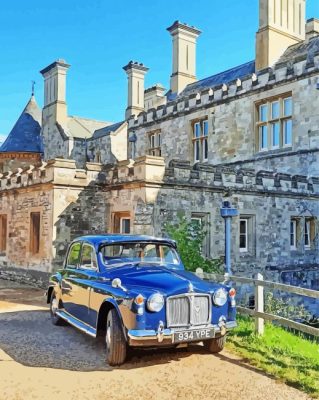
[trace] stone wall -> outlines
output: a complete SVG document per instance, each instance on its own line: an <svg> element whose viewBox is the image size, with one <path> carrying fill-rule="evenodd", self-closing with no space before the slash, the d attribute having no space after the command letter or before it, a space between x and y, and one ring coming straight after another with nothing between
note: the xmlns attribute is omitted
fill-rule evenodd
<svg viewBox="0 0 319 400"><path fill-rule="evenodd" d="M61 158L68 159L73 146L72 140L66 135L62 126L57 123L52 123L52 116L47 118L43 118L41 136L42 134L44 153L44 160L47 161L56 158Z"/></svg>
<svg viewBox="0 0 319 400"><path fill-rule="evenodd" d="M242 215L251 218L253 236L251 239L252 245L246 253L239 252L238 217L233 220L233 250L232 255L236 272L247 274L264 271L268 268L279 266L312 264L319 263L318 242L319 190L319 181L318 177L282 174L264 170L256 172L250 169L222 168L201 164L193 166L186 162L174 161L164 170L159 158L150 156L139 159L135 164L124 163L118 168L111 168L105 172L105 180L109 212L118 211L129 212L134 218L133 233L151 233L158 236L165 235L165 223L177 221L179 216L183 215L190 219L192 213L205 215L210 223L209 233L211 244L210 252L212 257L221 257L224 253L224 222L220 215L220 209L223 199L231 200ZM310 249L305 249L300 238L296 251L290 249L290 221L292 217L301 218L316 218L316 235ZM146 173L152 166L152 173ZM150 168L144 168L147 163Z"/></svg>
<svg viewBox="0 0 319 400"><path fill-rule="evenodd" d="M319 167L319 116L317 111L319 107L319 99L317 85L319 74L319 54L314 54L313 63L309 63L307 59L296 59L288 65L284 63L276 66L275 70L269 69L261 71L256 75L241 77L227 85L221 85L179 98L155 109L140 114L137 119L129 119L129 131L134 132L137 138L137 156L147 154L149 146L148 133L154 130L160 129L162 144L161 149L167 165L172 159L193 160L192 137L192 121L203 118L207 118L209 123L209 131L208 140L209 146L208 163L213 165L232 163L244 163L248 162L247 166L256 170L267 169L294 174L315 174ZM259 152L257 140L256 119L256 103L275 96L283 95L291 92L293 103L293 142L291 147L265 152Z"/></svg>
<svg viewBox="0 0 319 400"><path fill-rule="evenodd" d="M233 241L232 254L235 272L250 275L256 272L277 271L290 266L315 265L319 263L318 241L319 193L319 178L315 176L292 175L262 170L257 172L252 169L232 167L216 167L205 164L192 165L188 162L171 161L167 168L163 158L147 156L131 161L118 162L116 166L87 163L84 169L77 169L74 160L56 160L1 175L0 214L8 214L8 248L5 256L0 260L2 264L49 271L61 266L70 241L79 235L114 232L114 214L126 213L131 220L131 233L165 236L165 222L177 222L179 216L183 215L190 219L193 213L203 215L209 223L209 255L214 258L224 255L224 222L220 215L221 202L229 199L250 222L250 246L245 253L239 251L238 218L233 219ZM310 249L305 249L301 237L296 250L290 250L290 220L293 216L301 220L312 217L316 222L314 239ZM41 253L36 256L29 255L28 249L30 236L30 214L33 210L41 212Z"/></svg>
<svg viewBox="0 0 319 400"><path fill-rule="evenodd" d="M5 267L17 267L48 272L61 265L68 245L73 238L79 235L104 231L105 211L105 202L101 200L103 193L96 184L101 170L101 164L87 163L85 170L76 168L75 161L56 159L47 163L43 162L26 168L8 172L0 175L1 188L0 193L0 215L7 215L7 248L0 256L0 266ZM36 254L32 254L30 241L31 235L31 227L30 216L32 212L40 212L40 251Z"/></svg>
<svg viewBox="0 0 319 400"><path fill-rule="evenodd" d="M23 188L18 192L12 191L0 192L0 214L7 214L7 251L1 255L1 264L9 266L18 266L22 268L38 268L44 270L50 270L52 254L51 250L52 234L53 191L51 185L36 185L31 188ZM31 224L30 220L32 212L40 212L40 250L38 254L32 254L30 246L30 228Z"/></svg>

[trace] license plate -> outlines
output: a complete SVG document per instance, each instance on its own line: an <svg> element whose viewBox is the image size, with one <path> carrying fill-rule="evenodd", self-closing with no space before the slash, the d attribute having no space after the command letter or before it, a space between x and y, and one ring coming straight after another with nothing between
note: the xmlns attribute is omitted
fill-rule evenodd
<svg viewBox="0 0 319 400"><path fill-rule="evenodd" d="M183 342L199 341L207 339L214 338L215 336L215 331L212 327L208 329L187 330L183 331L175 332L174 335L174 343Z"/></svg>

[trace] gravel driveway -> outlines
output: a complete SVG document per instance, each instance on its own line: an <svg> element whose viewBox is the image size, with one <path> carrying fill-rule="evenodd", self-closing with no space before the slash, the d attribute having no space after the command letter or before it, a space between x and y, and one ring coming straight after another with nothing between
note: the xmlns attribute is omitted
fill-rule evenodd
<svg viewBox="0 0 319 400"><path fill-rule="evenodd" d="M226 351L216 356L205 353L200 345L193 346L188 349L152 351L134 351L126 364L118 368L111 368L104 363L104 347L103 338L96 340L85 335L70 326L56 327L51 324L48 311L42 308L45 306L41 291L0 282L0 400L54 399L59 398L71 400L94 399L127 400L158 399L162 400L171 399L210 399L281 400L299 400L310 399L306 395L271 378L245 363L241 358Z"/></svg>

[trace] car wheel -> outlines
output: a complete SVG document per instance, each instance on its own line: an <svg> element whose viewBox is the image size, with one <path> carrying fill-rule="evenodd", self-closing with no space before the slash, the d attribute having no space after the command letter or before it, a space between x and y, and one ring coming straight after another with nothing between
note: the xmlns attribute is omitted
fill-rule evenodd
<svg viewBox="0 0 319 400"><path fill-rule="evenodd" d="M214 353L218 353L222 351L224 347L226 340L226 335L224 335L216 338L204 341L204 346L209 352Z"/></svg>
<svg viewBox="0 0 319 400"><path fill-rule="evenodd" d="M64 325L65 323L65 321L60 317L56 314L56 313L59 308L59 303L56 297L56 295L54 291L53 291L51 296L50 305L50 310L51 320L54 325Z"/></svg>
<svg viewBox="0 0 319 400"><path fill-rule="evenodd" d="M115 309L111 309L107 315L106 330L106 360L108 364L114 366L123 364L126 358L127 348L127 344L123 333L122 326L121 322Z"/></svg>

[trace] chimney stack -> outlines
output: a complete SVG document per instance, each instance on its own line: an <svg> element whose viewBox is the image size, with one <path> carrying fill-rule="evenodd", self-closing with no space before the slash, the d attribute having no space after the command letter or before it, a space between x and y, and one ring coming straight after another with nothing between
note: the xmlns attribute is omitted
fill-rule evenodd
<svg viewBox="0 0 319 400"><path fill-rule="evenodd" d="M128 102L125 114L125 118L128 119L133 115L137 116L140 112L144 111L144 85L145 75L149 69L141 63L130 61L127 65L123 67L123 68L127 75L128 79Z"/></svg>
<svg viewBox="0 0 319 400"><path fill-rule="evenodd" d="M307 20L306 27L306 38L307 40L311 39L311 38L319 35L319 20L315 18L310 18L312 19Z"/></svg>
<svg viewBox="0 0 319 400"><path fill-rule="evenodd" d="M260 70L268 67L272 67L279 59L288 47L305 40L305 0L259 0L259 29L256 36L256 70Z"/></svg>
<svg viewBox="0 0 319 400"><path fill-rule="evenodd" d="M66 60L59 59L51 64L47 67L40 71L40 72L44 78L44 101L43 116L53 116L56 122L62 123L66 122L67 116L66 91L66 76L68 69L71 66L64 61Z"/></svg>
<svg viewBox="0 0 319 400"><path fill-rule="evenodd" d="M170 92L179 94L187 85L196 81L196 42L198 37L201 33L201 31L194 27L182 23L176 20L171 27L167 28L172 37L173 47L173 68L170 83Z"/></svg>

